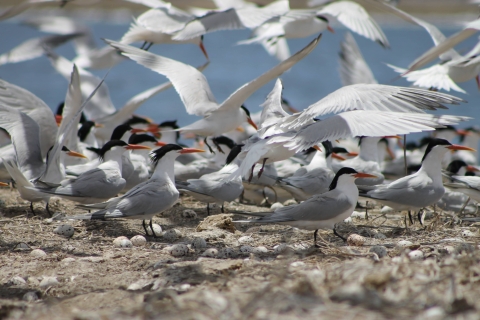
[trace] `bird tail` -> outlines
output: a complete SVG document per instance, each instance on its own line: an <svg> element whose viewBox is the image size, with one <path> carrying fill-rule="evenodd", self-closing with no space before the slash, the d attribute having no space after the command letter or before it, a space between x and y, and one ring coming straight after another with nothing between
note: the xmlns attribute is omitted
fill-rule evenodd
<svg viewBox="0 0 480 320"><path fill-rule="evenodd" d="M130 44L138 41L142 41L142 34L145 33L145 28L139 25L136 20L135 21L131 23L129 30L125 33L123 37L121 38L120 43L125 44Z"/></svg>
<svg viewBox="0 0 480 320"><path fill-rule="evenodd" d="M17 186L17 188L20 187L31 187L33 186L31 182L25 177L18 167L17 163L14 161L3 159L5 166L11 177L15 182Z"/></svg>
<svg viewBox="0 0 480 320"><path fill-rule="evenodd" d="M82 215L70 216L66 217L66 219L73 220L105 220L106 215L107 211L106 210L102 210L94 213L91 213Z"/></svg>

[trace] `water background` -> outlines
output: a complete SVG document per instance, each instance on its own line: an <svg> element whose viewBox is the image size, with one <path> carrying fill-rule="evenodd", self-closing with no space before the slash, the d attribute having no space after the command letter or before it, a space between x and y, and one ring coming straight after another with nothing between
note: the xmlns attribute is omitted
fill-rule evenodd
<svg viewBox="0 0 480 320"><path fill-rule="evenodd" d="M276 60L268 55L260 45L234 45L238 41L247 38L251 32L247 30L213 32L205 36L205 43L211 62L204 73L218 102L222 101L243 84L250 81L277 64ZM334 34L325 32L320 43L311 54L282 76L284 87L284 96L296 108L300 110L319 100L329 93L341 87L339 73L338 51L346 29L336 24ZM397 75L385 63L390 63L401 67L405 67L434 44L425 29L405 24L381 24L382 28L390 41L391 49L384 49L379 45L355 34L355 38L368 64L379 83L403 86L410 85L403 79L393 81ZM66 97L67 81L55 71L46 56L31 61L0 66L0 78L27 89L42 99L53 109ZM127 59L112 69L106 80L114 105L119 108L134 95L166 81L166 78ZM138 109L136 113L148 116L158 122L177 119L180 125L186 125L199 118L187 114L175 90L169 89L148 101ZM476 119L460 124L461 127L476 125L480 112L480 95L474 79L459 85L469 94L453 93L469 102L437 113L469 116ZM25 40L45 34L23 25L18 20L0 23L0 53L4 53ZM186 45L154 45L150 51L196 66L203 64L205 59L199 48L191 43ZM122 23L100 22L96 21L87 23L92 29L99 46L103 46L101 38L117 40L128 30L129 20ZM260 111L259 106L273 87L274 80L260 89L247 100L245 104L252 112ZM292 54L299 50L315 37L305 39L288 40ZM55 51L71 60L75 55L71 44L66 44ZM441 24L440 30L448 36L459 30L458 23ZM457 47L460 52L465 52L471 48L478 39L474 36ZM106 70L92 71L102 78Z"/></svg>

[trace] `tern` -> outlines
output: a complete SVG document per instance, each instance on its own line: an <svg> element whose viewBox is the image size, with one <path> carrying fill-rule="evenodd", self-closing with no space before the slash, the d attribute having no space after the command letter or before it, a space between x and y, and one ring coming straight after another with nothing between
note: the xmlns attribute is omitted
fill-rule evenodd
<svg viewBox="0 0 480 320"><path fill-rule="evenodd" d="M98 220L98 219L105 220L119 218L140 219L147 235L148 235L145 220L150 220L150 226L153 236L157 236L154 231L152 225L152 217L172 207L178 201L179 193L175 186L174 167L175 158L182 154L200 152L204 152L203 150L190 148L183 148L174 144L169 144L152 151L152 162L155 170L149 180L139 184L120 197L114 198L106 202L89 205L83 207L89 209L102 209L91 214L69 217L67 219Z"/></svg>
<svg viewBox="0 0 480 320"><path fill-rule="evenodd" d="M104 145L100 151L100 156L103 162L94 169L85 172L75 178L66 179L60 182L60 186L51 188L36 188L36 190L49 195L55 195L70 200L86 204L104 201L117 195L126 186L126 181L122 176L122 156L127 150L142 149L151 149L147 146L137 145L130 145L121 140L111 140Z"/></svg>
<svg viewBox="0 0 480 320"><path fill-rule="evenodd" d="M204 137L211 136L218 136L224 133L235 129L243 123L248 121L252 126L257 128L250 117L250 112L241 104L261 87L280 75L301 60L311 52L319 42L321 34L304 48L291 57L250 82L244 85L232 94L221 104L217 103L203 74L193 67L174 60L156 55L133 47L112 41L105 40L111 45L119 50L126 56L144 66L169 78L183 102L188 113L204 117L204 118L178 130L182 132L190 132Z"/></svg>
<svg viewBox="0 0 480 320"><path fill-rule="evenodd" d="M471 148L452 144L446 140L442 139L433 139L429 144L425 152L420 169L415 173L396 180L390 184L371 186L361 186L361 190L360 195L375 200L396 210L417 210L436 203L444 195L445 191L442 180L442 169L441 164L443 156L449 151L454 150L467 150L474 151Z"/></svg>
<svg viewBox="0 0 480 320"><path fill-rule="evenodd" d="M249 213L240 213L245 215L260 216L256 219L236 222L285 224L295 227L308 230L314 230L314 243L316 247L318 229L332 229L335 235L341 238L345 241L345 238L338 234L335 228L336 224L343 221L351 215L355 208L358 198L358 188L354 182L356 178L373 178L372 175L358 172L352 168L344 167L337 172L329 187L329 191L319 195L315 195L300 204L283 207L278 209L273 212Z"/></svg>

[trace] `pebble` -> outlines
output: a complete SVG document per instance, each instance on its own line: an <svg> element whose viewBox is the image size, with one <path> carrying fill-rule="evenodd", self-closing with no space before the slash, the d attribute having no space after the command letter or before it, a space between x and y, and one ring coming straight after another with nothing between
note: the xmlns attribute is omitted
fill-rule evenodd
<svg viewBox="0 0 480 320"><path fill-rule="evenodd" d="M246 245L240 247L240 252L244 253L248 253L252 252L253 248L253 247Z"/></svg>
<svg viewBox="0 0 480 320"><path fill-rule="evenodd" d="M26 283L25 279L19 276L14 276L9 280L7 284L9 285L16 286L22 286L26 285Z"/></svg>
<svg viewBox="0 0 480 320"><path fill-rule="evenodd" d="M35 249L31 251L30 254L32 257L39 258L45 257L47 255L43 250L39 249Z"/></svg>
<svg viewBox="0 0 480 320"><path fill-rule="evenodd" d="M473 245L466 243L460 243L455 246L455 252L459 254L464 252L467 253L471 253L475 251L475 247Z"/></svg>
<svg viewBox="0 0 480 320"><path fill-rule="evenodd" d="M25 293L22 298L22 300L29 302L32 302L38 300L39 298L36 292L32 291Z"/></svg>
<svg viewBox="0 0 480 320"><path fill-rule="evenodd" d="M263 246L258 246L260 247L254 247L251 252L254 253L267 253L268 251L268 249L267 248Z"/></svg>
<svg viewBox="0 0 480 320"><path fill-rule="evenodd" d="M375 239L379 239L384 240L382 239L387 239L387 236L385 234L381 233L376 233L374 236Z"/></svg>
<svg viewBox="0 0 480 320"><path fill-rule="evenodd" d="M476 234L471 231L467 229L462 231L462 236L465 237L474 237L475 235Z"/></svg>
<svg viewBox="0 0 480 320"><path fill-rule="evenodd" d="M174 242L175 241L182 236L181 232L179 230L175 229L169 229L171 230L167 230L163 235L163 237L166 241L170 242Z"/></svg>
<svg viewBox="0 0 480 320"><path fill-rule="evenodd" d="M365 212L353 211L351 215L352 218L364 219L366 218L366 214Z"/></svg>
<svg viewBox="0 0 480 320"><path fill-rule="evenodd" d="M420 250L414 250L410 252L409 251L408 255L411 260L422 260L424 257L424 253Z"/></svg>
<svg viewBox="0 0 480 320"><path fill-rule="evenodd" d="M254 239L250 236L243 236L239 238L238 241L240 243L248 243L253 241Z"/></svg>
<svg viewBox="0 0 480 320"><path fill-rule="evenodd" d="M134 247L135 246L144 246L147 242L145 237L141 235L137 235L133 237L130 240Z"/></svg>
<svg viewBox="0 0 480 320"><path fill-rule="evenodd" d="M299 203L295 200L293 199L290 199L286 200L283 204L284 206L288 206L296 204L297 204Z"/></svg>
<svg viewBox="0 0 480 320"><path fill-rule="evenodd" d="M197 217L197 215L195 211L190 209L188 209L183 211L182 215L184 218L193 219Z"/></svg>
<svg viewBox="0 0 480 320"><path fill-rule="evenodd" d="M363 246L366 240L365 238L357 234L351 234L347 239L347 244L350 246Z"/></svg>
<svg viewBox="0 0 480 320"><path fill-rule="evenodd" d="M43 277L42 281L40 283L40 287L46 289L46 288L54 286L59 285L59 283L56 277Z"/></svg>
<svg viewBox="0 0 480 320"><path fill-rule="evenodd" d="M188 252L189 250L187 246L183 244L175 244L170 247L167 247L167 251L173 256L176 257L185 256Z"/></svg>
<svg viewBox="0 0 480 320"><path fill-rule="evenodd" d="M31 249L26 243L22 242L18 243L15 247L14 250L21 251L25 250L29 250Z"/></svg>
<svg viewBox="0 0 480 320"><path fill-rule="evenodd" d="M162 229L160 225L156 224L152 224L153 230L155 232L156 236L160 236L162 233ZM153 236L152 230L151 229L148 224L147 229L147 235L149 236Z"/></svg>
<svg viewBox="0 0 480 320"><path fill-rule="evenodd" d="M369 251L369 252L373 252L373 253L377 254L378 257L381 258L385 257L387 254L387 248L383 246L375 245L377 246L372 246Z"/></svg>
<svg viewBox="0 0 480 320"><path fill-rule="evenodd" d="M407 240L402 240L398 242L397 241L396 247L399 248L407 248L413 245L413 243Z"/></svg>
<svg viewBox="0 0 480 320"><path fill-rule="evenodd" d="M205 250L203 254L202 255L202 256L207 257L214 258L218 256L218 250L214 248L210 248L206 250Z"/></svg>
<svg viewBox="0 0 480 320"><path fill-rule="evenodd" d="M283 243L279 244L273 247L275 253L278 254L282 253L288 249L289 248L287 244L286 243Z"/></svg>
<svg viewBox="0 0 480 320"><path fill-rule="evenodd" d="M382 206L381 212L382 214L386 213L390 213L394 211L393 208L392 208L388 206L384 206L383 208Z"/></svg>
<svg viewBox="0 0 480 320"><path fill-rule="evenodd" d="M207 244L205 239L200 237L195 237L192 242L192 246L195 250L199 250L203 249L207 247Z"/></svg>
<svg viewBox="0 0 480 320"><path fill-rule="evenodd" d="M66 263L70 263L76 261L75 258L68 257L63 259L62 258L61 262Z"/></svg>
<svg viewBox="0 0 480 320"><path fill-rule="evenodd" d="M128 291L134 291L143 290L147 289L153 285L153 283L151 280L141 279L129 285L127 288Z"/></svg>
<svg viewBox="0 0 480 320"><path fill-rule="evenodd" d="M58 226L52 231L56 234L64 237L69 238L73 236L75 231L74 230L73 226L66 224Z"/></svg>
<svg viewBox="0 0 480 320"><path fill-rule="evenodd" d="M279 202L275 202L277 203L272 204L270 208L271 210L275 210L283 207L285 206L281 203Z"/></svg>
<svg viewBox="0 0 480 320"><path fill-rule="evenodd" d="M126 237L125 236L121 236L115 239L114 239L113 243L114 247L121 248L129 248L133 247L133 245L131 241Z"/></svg>
<svg viewBox="0 0 480 320"><path fill-rule="evenodd" d="M353 222L352 218L350 217L349 217L345 219L344 220L343 222L347 224L352 224Z"/></svg>
<svg viewBox="0 0 480 320"><path fill-rule="evenodd" d="M296 262L292 262L290 265L291 268L295 268L304 267L305 265L305 263L301 261L295 261Z"/></svg>
<svg viewBox="0 0 480 320"><path fill-rule="evenodd" d="M236 256L237 255L234 249L230 248L222 248L219 253L219 257L226 258L232 258Z"/></svg>

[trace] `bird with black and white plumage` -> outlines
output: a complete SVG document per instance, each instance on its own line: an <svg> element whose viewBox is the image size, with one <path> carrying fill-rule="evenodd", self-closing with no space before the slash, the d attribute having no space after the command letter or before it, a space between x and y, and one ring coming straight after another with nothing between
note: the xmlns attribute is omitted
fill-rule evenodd
<svg viewBox="0 0 480 320"><path fill-rule="evenodd" d="M243 215L256 216L260 218L249 220L235 221L245 223L269 223L289 225L295 227L308 230L314 230L314 243L316 246L317 234L319 229L330 229L334 231L334 234L345 240L346 239L336 232L335 225L349 217L355 209L358 198L358 189L354 181L358 178L372 177L372 175L364 173L359 173L355 169L344 167L337 172L329 187L329 191L322 194L315 195L303 202L299 204L283 207L278 209L273 212L266 212L238 213Z"/></svg>
<svg viewBox="0 0 480 320"><path fill-rule="evenodd" d="M239 197L243 191L243 185L241 177L231 180L226 180L230 175L233 172L238 169L238 165L235 159L240 152L243 145L235 145L231 150L227 157L225 166L221 169L219 171L203 175L198 179L189 179L185 182L177 181L176 185L179 190L184 191L198 200L207 203L207 214L209 214L209 203L216 203L222 206L222 214L224 211L224 201L229 202L233 201Z"/></svg>
<svg viewBox="0 0 480 320"><path fill-rule="evenodd" d="M152 220L153 216L171 208L176 202L179 196L179 192L175 186L174 164L175 158L182 154L200 152L204 152L203 150L190 148L184 148L175 144L168 144L151 152L152 165L155 167L152 176L146 181L137 185L122 196L111 199L105 202L88 205L82 207L88 209L100 209L99 211L83 215L68 217L68 219L89 220L104 220L122 218L143 220L142 224L148 236L148 233L145 221L150 219L150 226L153 236L157 236L154 231L152 225Z"/></svg>

